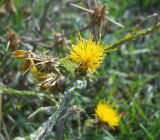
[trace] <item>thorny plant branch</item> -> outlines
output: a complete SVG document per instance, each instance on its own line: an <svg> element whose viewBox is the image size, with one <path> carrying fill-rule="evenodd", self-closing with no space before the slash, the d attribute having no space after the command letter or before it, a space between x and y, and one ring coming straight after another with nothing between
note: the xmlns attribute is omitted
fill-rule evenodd
<svg viewBox="0 0 160 140"><path fill-rule="evenodd" d="M42 107L38 108L38 109L28 116L28 119L32 119L34 116L40 112L42 112L50 115L54 112L56 107L49 106L47 107Z"/></svg>
<svg viewBox="0 0 160 140"><path fill-rule="evenodd" d="M157 25L158 24L159 16L157 13L155 13L149 16L146 17L148 18L146 18L140 22L140 23L136 25L136 28L139 29L140 27L141 26L148 21L150 21L148 20L152 18L154 21L153 27Z"/></svg>
<svg viewBox="0 0 160 140"><path fill-rule="evenodd" d="M65 114L61 117L59 119L57 123L56 136L56 140L64 140L64 131L66 126L67 120L68 117L75 113L79 113L80 111L81 110L76 107L73 107L69 109L66 113L67 114Z"/></svg>
<svg viewBox="0 0 160 140"><path fill-rule="evenodd" d="M1 86L0 84L0 95L2 93L7 94L19 96L27 96L31 97L32 96L41 98L45 98L49 100L53 101L51 98L51 97L44 93L40 93L32 91L24 91L26 90L21 91L14 89L4 86Z"/></svg>
<svg viewBox="0 0 160 140"><path fill-rule="evenodd" d="M130 32L127 34L121 39L112 44L111 46L106 49L106 50L113 49L114 49L120 46L125 43L133 40L139 37L141 37L149 34L155 31L160 29L160 23L158 23L158 20L156 24L153 24L155 25L151 28L147 29L142 29L138 31L137 30L138 27L139 29L139 26L143 23L142 21L139 25L138 23L138 26L134 26L136 27L132 32ZM135 29L136 31L134 31Z"/></svg>
<svg viewBox="0 0 160 140"><path fill-rule="evenodd" d="M30 135L31 139L32 140L44 140L51 132L53 128L59 119L63 111L65 111L68 105L69 101L70 98L75 88L76 87L73 87L71 88L64 93L64 96L63 96L57 109L48 119L48 120L43 123L35 132Z"/></svg>

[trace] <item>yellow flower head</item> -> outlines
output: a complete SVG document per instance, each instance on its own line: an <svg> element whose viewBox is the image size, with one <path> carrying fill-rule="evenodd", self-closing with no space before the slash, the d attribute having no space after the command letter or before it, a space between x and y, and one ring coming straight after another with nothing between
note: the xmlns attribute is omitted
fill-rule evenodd
<svg viewBox="0 0 160 140"><path fill-rule="evenodd" d="M91 73L93 73L101 64L105 57L105 50L102 46L101 42L100 41L96 42L93 41L93 37L94 36L90 35L88 40L84 41L81 37L81 35L76 45L72 45L72 46L69 56L70 59L77 64L80 65L83 70L87 70Z"/></svg>
<svg viewBox="0 0 160 140"><path fill-rule="evenodd" d="M104 122L102 123L107 123L113 130L116 125L117 127L121 118L121 115L118 114L116 110L112 109L108 102L99 102L95 110L96 114L100 121Z"/></svg>

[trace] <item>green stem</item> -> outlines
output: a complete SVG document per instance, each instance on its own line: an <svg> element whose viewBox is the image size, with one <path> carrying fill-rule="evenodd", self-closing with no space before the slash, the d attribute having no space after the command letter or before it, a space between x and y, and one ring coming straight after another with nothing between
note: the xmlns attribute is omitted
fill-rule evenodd
<svg viewBox="0 0 160 140"><path fill-rule="evenodd" d="M11 88L5 86L1 86L0 84L0 92L1 92L5 94L7 94L19 96L27 96L31 97L29 96L40 97L38 98L42 97L40 98L46 98L51 100L51 97L44 93L40 93L33 91L28 91L22 90L22 91Z"/></svg>
<svg viewBox="0 0 160 140"><path fill-rule="evenodd" d="M139 37L147 35L153 32L158 30L159 28L160 30L160 23L157 24L151 28L137 31L131 32L130 32L121 39L118 41L114 43L108 48L105 49L107 50L114 49L129 41L133 40Z"/></svg>
<svg viewBox="0 0 160 140"><path fill-rule="evenodd" d="M75 87L71 88L64 93L64 95L61 100L56 111L46 120L48 121L46 121L35 131L30 135L31 139L32 140L43 140L51 133L53 128L56 124L61 116L62 112L66 111L69 106L68 105L69 101L70 103L70 97L73 97L70 95L74 95L72 94L75 88L73 88Z"/></svg>

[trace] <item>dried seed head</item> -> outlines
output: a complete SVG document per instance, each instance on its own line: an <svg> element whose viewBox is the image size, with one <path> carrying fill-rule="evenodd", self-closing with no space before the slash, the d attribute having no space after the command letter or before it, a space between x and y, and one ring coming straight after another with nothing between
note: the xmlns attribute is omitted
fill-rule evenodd
<svg viewBox="0 0 160 140"><path fill-rule="evenodd" d="M62 48L62 46L63 48L66 42L66 38L62 35L64 34L60 33L56 32L58 33L53 34L54 36L55 45L60 46L55 48L58 50L61 50Z"/></svg>
<svg viewBox="0 0 160 140"><path fill-rule="evenodd" d="M56 82L56 81L58 78L56 74L52 73L51 74L47 74L46 76L47 77L43 79L43 81L38 84L40 87L40 89L46 90L47 89L52 88L50 87L55 86Z"/></svg>
<svg viewBox="0 0 160 140"><path fill-rule="evenodd" d="M33 69L34 65L34 63L33 59L35 56L35 54L33 52L24 50L17 50L13 52L13 55L15 58L23 60L20 65L20 70L25 72L29 70Z"/></svg>
<svg viewBox="0 0 160 140"><path fill-rule="evenodd" d="M0 8L0 16L2 16L6 14L5 5L1 5Z"/></svg>
<svg viewBox="0 0 160 140"><path fill-rule="evenodd" d="M33 60L34 62L36 67L37 67L39 71L48 73L53 72L58 72L58 68L59 64L60 64L58 59L47 55L36 55L35 59L34 57Z"/></svg>
<svg viewBox="0 0 160 140"><path fill-rule="evenodd" d="M30 16L31 14L31 10L29 6L25 4L26 5L22 5L20 9L23 17L25 18Z"/></svg>
<svg viewBox="0 0 160 140"><path fill-rule="evenodd" d="M66 81L65 77L61 74L60 75L59 68L59 60L56 58L46 55L38 55L30 51L22 50L15 50L17 51L13 52L15 58L23 60L20 66L20 70L25 71L30 71L32 74L37 80L39 84L40 89L45 90L49 90L53 88L54 87L56 87L56 89L60 89L61 87L65 85Z"/></svg>
<svg viewBox="0 0 160 140"><path fill-rule="evenodd" d="M18 36L16 32L15 32L11 29L9 29L6 35L7 36L7 40L9 43L9 48L14 49L15 49L20 46L21 40L19 36Z"/></svg>
<svg viewBox="0 0 160 140"><path fill-rule="evenodd" d="M5 7L8 13L12 14L16 13L16 10L13 0L5 0Z"/></svg>
<svg viewBox="0 0 160 140"><path fill-rule="evenodd" d="M36 67L37 71L46 73L50 73L54 72L55 73L59 73L58 66L59 68L59 64L60 64L58 59L47 55L38 55L30 51L22 50L17 50L13 52L13 54L15 58L25 60L22 64L22 69L25 69L26 64L31 64L31 65Z"/></svg>
<svg viewBox="0 0 160 140"><path fill-rule="evenodd" d="M57 33L54 34L54 35L56 42L62 43L63 39L63 37L62 33L57 32Z"/></svg>
<svg viewBox="0 0 160 140"><path fill-rule="evenodd" d="M97 6L94 10L93 15L92 13L91 18L91 19L94 24L99 24L97 25L101 24L101 21L102 23L105 19L105 16L107 8L105 5L101 5Z"/></svg>
<svg viewBox="0 0 160 140"><path fill-rule="evenodd" d="M27 60L25 60L21 62L20 67L20 71L26 72L27 71L31 69L34 65L33 61L29 59Z"/></svg>
<svg viewBox="0 0 160 140"><path fill-rule="evenodd" d="M42 80L44 81L42 81L38 84L41 90L47 90L56 89L60 89L62 85L63 86L64 86L66 82L66 80L64 76L59 74L58 74L51 73L47 74L45 78Z"/></svg>

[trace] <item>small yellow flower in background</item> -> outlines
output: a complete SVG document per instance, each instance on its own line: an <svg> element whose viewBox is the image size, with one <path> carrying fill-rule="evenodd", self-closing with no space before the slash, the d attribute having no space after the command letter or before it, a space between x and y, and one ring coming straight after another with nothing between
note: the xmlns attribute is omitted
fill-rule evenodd
<svg viewBox="0 0 160 140"><path fill-rule="evenodd" d="M116 109L115 111L110 105L108 102L99 102L95 110L96 114L98 118L101 122L106 123L113 129L114 129L116 125L117 127L121 118L121 115L118 114Z"/></svg>
<svg viewBox="0 0 160 140"><path fill-rule="evenodd" d="M84 41L80 36L80 38L77 43L76 45L72 45L71 52L70 50L69 58L78 65L80 65L80 66L83 70L87 70L91 73L93 73L101 64L104 59L106 54L105 55L105 50L102 46L102 45L100 41L96 42L93 41L93 39L92 35L90 35L88 40Z"/></svg>

